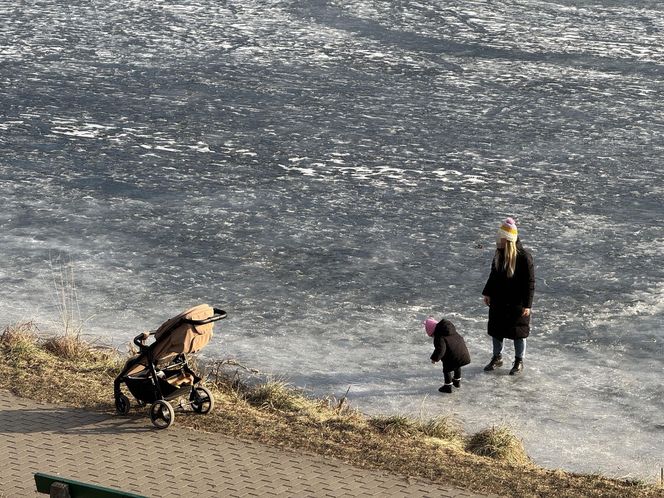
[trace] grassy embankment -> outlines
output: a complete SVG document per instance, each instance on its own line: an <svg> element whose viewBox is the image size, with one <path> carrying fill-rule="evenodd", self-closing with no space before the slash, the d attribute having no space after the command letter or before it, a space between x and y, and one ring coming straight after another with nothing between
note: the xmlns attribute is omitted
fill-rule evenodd
<svg viewBox="0 0 664 498"><path fill-rule="evenodd" d="M520 441L506 427L494 427L473 435L465 435L456 422L448 418L420 419L401 416L371 417L354 410L342 399L315 399L279 381L248 382L218 363L209 367L206 385L215 393L215 410L203 417L177 412L175 424L225 434L338 458L357 466L380 469L460 487L473 491L520 497L664 497L664 489L637 482L544 469L533 464L526 454ZM31 322L7 327L0 336L0 387L24 397L82 408L114 412L112 383L126 359L116 351L91 346L72 334L47 337L38 333ZM147 411L134 405L131 411Z"/></svg>

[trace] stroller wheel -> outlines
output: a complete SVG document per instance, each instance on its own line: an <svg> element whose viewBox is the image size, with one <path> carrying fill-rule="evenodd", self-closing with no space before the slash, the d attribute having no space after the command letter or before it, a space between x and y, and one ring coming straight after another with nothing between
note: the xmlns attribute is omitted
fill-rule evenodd
<svg viewBox="0 0 664 498"><path fill-rule="evenodd" d="M120 396L116 397L115 402L116 411L121 415L127 415L130 410L130 402L127 396L120 394Z"/></svg>
<svg viewBox="0 0 664 498"><path fill-rule="evenodd" d="M162 400L158 400L150 407L150 418L154 426L158 429L164 429L169 427L173 424L175 416L174 410L172 406L168 401Z"/></svg>
<svg viewBox="0 0 664 498"><path fill-rule="evenodd" d="M194 411L198 413L205 414L209 413L214 407L214 399L210 391L206 388L202 386L199 386L192 389L191 393L190 398L191 405Z"/></svg>

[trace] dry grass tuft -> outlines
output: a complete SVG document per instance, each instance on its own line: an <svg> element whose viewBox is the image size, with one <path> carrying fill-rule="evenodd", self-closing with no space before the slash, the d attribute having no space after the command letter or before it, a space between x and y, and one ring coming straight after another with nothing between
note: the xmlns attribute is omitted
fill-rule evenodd
<svg viewBox="0 0 664 498"><path fill-rule="evenodd" d="M62 335L46 339L42 344L43 349L61 358L70 360L85 359L89 359L91 355L91 350L90 345L85 342L77 336L71 335Z"/></svg>
<svg viewBox="0 0 664 498"><path fill-rule="evenodd" d="M274 380L269 380L263 383L258 384L250 388L245 394L245 400L251 405L263 408L269 408L273 410L288 412L299 412L311 407L313 403L297 390L284 381Z"/></svg>
<svg viewBox="0 0 664 498"><path fill-rule="evenodd" d="M380 416L372 417L369 421L370 426L376 429L381 433L400 436L407 436L416 434L419 429L419 424L414 419L401 415L394 415L390 416Z"/></svg>
<svg viewBox="0 0 664 498"><path fill-rule="evenodd" d="M0 344L13 356L20 356L32 353L37 349L38 335L38 330L33 321L28 321L12 325L6 326L0 337Z"/></svg>
<svg viewBox="0 0 664 498"><path fill-rule="evenodd" d="M364 418L359 415L346 414L344 415L333 415L321 420L321 424L333 430L341 432L358 431L367 426Z"/></svg>
<svg viewBox="0 0 664 498"><path fill-rule="evenodd" d="M210 364L200 370L206 380L206 384L213 387L225 397L237 403L247 403L246 394L251 388L241 378L239 371L242 369L258 375L258 370L249 369L234 360L220 360Z"/></svg>
<svg viewBox="0 0 664 498"><path fill-rule="evenodd" d="M531 462L526 453L522 443L506 426L499 426L486 429L475 434L469 439L467 447L469 451L477 455L490 457L490 458L512 464L526 465Z"/></svg>
<svg viewBox="0 0 664 498"><path fill-rule="evenodd" d="M420 431L427 436L430 437L448 441L455 441L462 442L464 439L464 434L461 426L459 422L451 417L447 416L442 416L440 417L436 417L420 423Z"/></svg>

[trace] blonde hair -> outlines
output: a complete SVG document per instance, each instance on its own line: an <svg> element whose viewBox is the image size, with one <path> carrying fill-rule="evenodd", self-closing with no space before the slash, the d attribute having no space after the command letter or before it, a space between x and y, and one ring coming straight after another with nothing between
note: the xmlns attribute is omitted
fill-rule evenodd
<svg viewBox="0 0 664 498"><path fill-rule="evenodd" d="M496 269L501 268L506 271L508 278L511 278L515 273L517 250L516 243L509 240L505 239L505 245L503 251L497 250L495 255L494 262Z"/></svg>

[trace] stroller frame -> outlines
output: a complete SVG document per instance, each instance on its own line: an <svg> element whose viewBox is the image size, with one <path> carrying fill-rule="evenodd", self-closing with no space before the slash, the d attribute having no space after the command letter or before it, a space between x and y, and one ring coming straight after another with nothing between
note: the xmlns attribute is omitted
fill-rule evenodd
<svg viewBox="0 0 664 498"><path fill-rule="evenodd" d="M121 392L123 383L141 407L151 403L150 417L154 425L160 429L169 427L174 422L174 410L169 401L187 396L190 405L195 412L204 414L210 412L215 402L209 390L200 384L201 378L190 368L186 352L169 352L166 358L155 358L155 351L162 346L172 332L182 325L200 326L207 325L225 318L226 312L217 308L208 308L213 311L211 316L199 320L186 317L185 313L167 322L156 331L141 333L134 338L133 342L139 349L138 355L128 360L114 382L114 394L116 410L120 414L125 415L129 412L131 405L128 397ZM160 332L160 334L152 344L147 345L148 338ZM196 310L197 306L188 311ZM160 330L168 324L166 329ZM183 406L182 400L179 406Z"/></svg>

